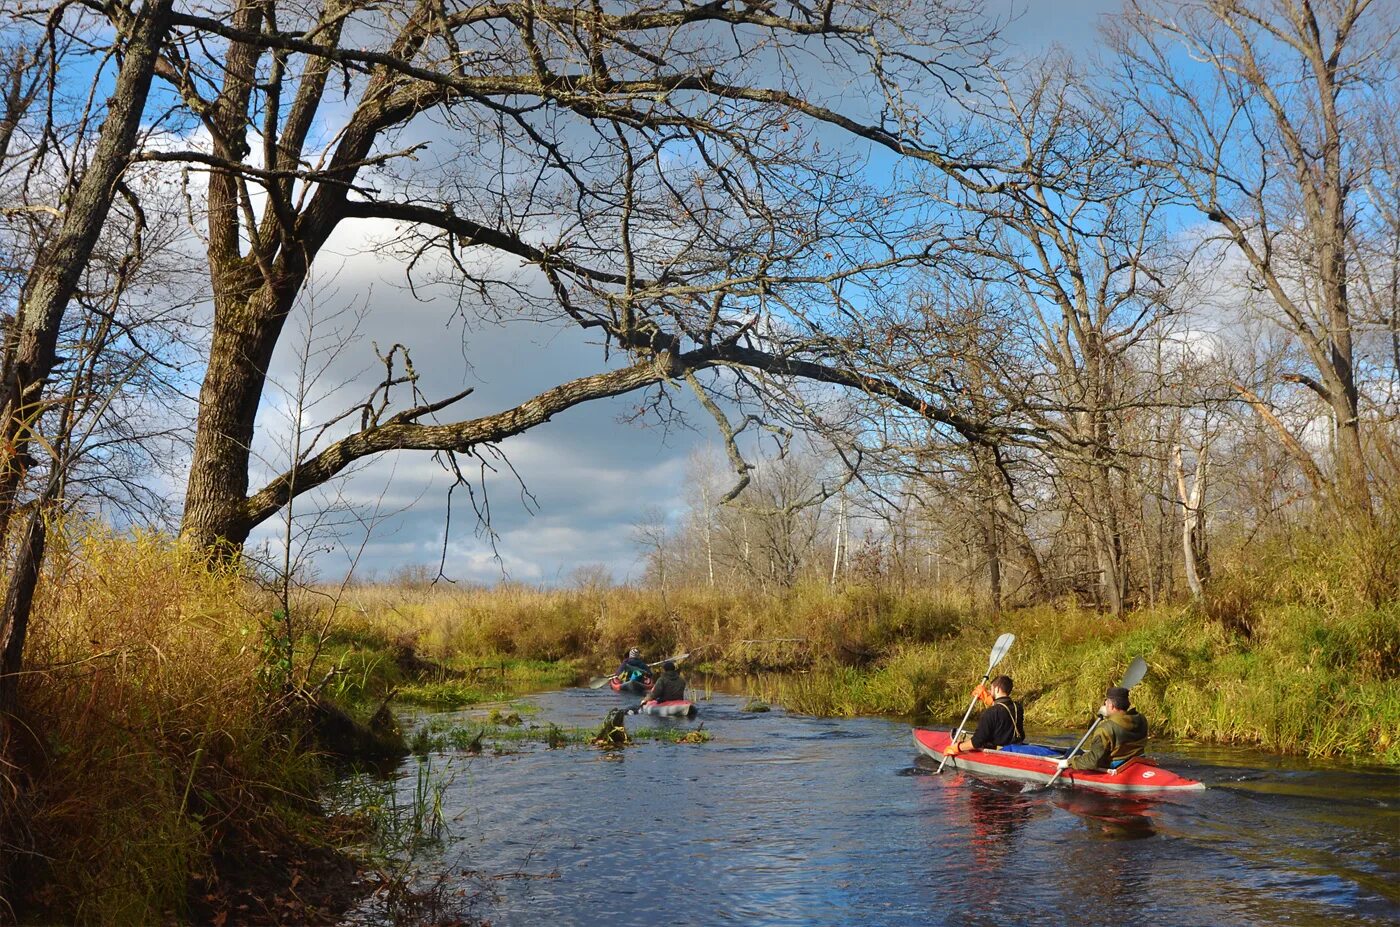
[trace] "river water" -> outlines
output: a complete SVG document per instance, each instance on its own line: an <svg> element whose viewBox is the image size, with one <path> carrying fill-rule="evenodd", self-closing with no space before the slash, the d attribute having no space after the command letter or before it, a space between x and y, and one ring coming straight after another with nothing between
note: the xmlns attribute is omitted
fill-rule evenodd
<svg viewBox="0 0 1400 927"><path fill-rule="evenodd" d="M782 712L747 713L742 698L716 694L693 721L629 717L629 728L647 725L705 726L714 739L701 745L646 742L609 754L594 748L526 744L508 756L437 753L426 759L432 778L441 788L448 836L414 858L428 879L436 875L450 897L472 900L471 915L498 925L1002 925L1036 924L1125 925L1400 925L1400 770L1321 764L1249 751L1154 743L1153 754L1164 765L1207 784L1207 791L1158 799L1112 797L1059 789L1044 793L951 771L936 776L933 764L918 758L907 723L875 718L821 719ZM606 690L573 689L534 695L535 722L596 728L607 709L627 702ZM397 773L397 789L409 796L418 786L421 760L411 757ZM359 923L381 919L373 901L357 914ZM1074 735L1037 739L1069 745Z"/></svg>

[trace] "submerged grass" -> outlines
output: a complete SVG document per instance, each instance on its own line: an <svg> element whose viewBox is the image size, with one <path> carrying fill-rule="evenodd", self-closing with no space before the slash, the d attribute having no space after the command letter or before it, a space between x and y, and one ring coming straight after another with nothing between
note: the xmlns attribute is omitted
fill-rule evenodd
<svg viewBox="0 0 1400 927"><path fill-rule="evenodd" d="M512 746L528 743L541 743L553 749L569 746L592 745L598 729L563 727L551 723L519 726L489 721L461 724L431 721L418 728L410 739L410 749L421 758L437 753L462 752L477 753L488 749L498 752L512 752ZM705 743L711 740L711 733L703 729L659 725L637 727L627 731L632 741L652 741L674 743Z"/></svg>

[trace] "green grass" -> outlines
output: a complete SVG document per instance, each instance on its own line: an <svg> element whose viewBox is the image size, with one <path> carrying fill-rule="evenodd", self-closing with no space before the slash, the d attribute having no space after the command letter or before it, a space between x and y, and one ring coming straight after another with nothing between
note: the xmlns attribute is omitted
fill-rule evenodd
<svg viewBox="0 0 1400 927"><path fill-rule="evenodd" d="M370 711L392 691L397 703L440 709L462 708L490 702L505 701L519 694L558 688L572 683L579 673L571 661L553 662L495 655L461 656L443 661L442 667L461 678L416 678L404 672L395 660L394 645L367 633L359 633L352 642L341 641L323 645L314 664L307 666L304 676L315 681L330 676L325 693L340 704ZM302 661L309 660L315 642L303 638L298 647ZM366 641L376 641L373 647Z"/></svg>
<svg viewBox="0 0 1400 927"><path fill-rule="evenodd" d="M1339 623L1314 606L1261 609L1253 640L1224 630L1218 623L1190 607L1141 612L1122 624L1097 617L1098 637L1046 634L1045 626L1057 619L1034 611L1006 616L993 630L966 632L943 643L899 647L878 665L863 669L825 663L802 675L769 678L757 685L756 695L802 713L826 716L884 714L942 721L962 717L973 685L984 670L995 632L1007 630L1017 634L1017 643L996 670L1012 676L1033 727L1077 728L1101 699L1104 687L1115 684L1133 657L1141 654L1149 664L1148 676L1133 691L1133 703L1148 716L1155 736L1232 744L1251 744L1278 751L1319 756L1350 756L1387 764L1400 764L1400 684L1390 660L1400 636L1400 608L1392 605L1364 610ZM1068 615L1058 621L1074 626L1079 622Z"/></svg>

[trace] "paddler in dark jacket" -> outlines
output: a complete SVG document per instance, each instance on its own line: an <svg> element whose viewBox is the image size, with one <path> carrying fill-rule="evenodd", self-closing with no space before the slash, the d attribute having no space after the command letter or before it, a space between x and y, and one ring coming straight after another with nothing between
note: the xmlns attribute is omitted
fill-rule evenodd
<svg viewBox="0 0 1400 927"><path fill-rule="evenodd" d="M685 694L685 682L679 674L673 661L667 660L662 667L662 674L656 680L648 697L642 704L660 702L684 700Z"/></svg>
<svg viewBox="0 0 1400 927"><path fill-rule="evenodd" d="M1010 698L1014 683L1009 676L1001 675L992 680L986 689L980 684L973 692L983 703L985 707L978 720L977 728L971 736L949 745L945 752L950 755L971 750L995 749L1011 744L1020 744L1024 742L1024 721L1023 706Z"/></svg>
<svg viewBox="0 0 1400 927"><path fill-rule="evenodd" d="M1068 761L1058 761L1061 767L1084 770L1109 768L1113 762L1142 755L1149 733L1146 718L1129 705L1129 689L1117 686L1108 688L1104 702L1099 712L1103 719L1096 727L1094 733L1081 752Z"/></svg>

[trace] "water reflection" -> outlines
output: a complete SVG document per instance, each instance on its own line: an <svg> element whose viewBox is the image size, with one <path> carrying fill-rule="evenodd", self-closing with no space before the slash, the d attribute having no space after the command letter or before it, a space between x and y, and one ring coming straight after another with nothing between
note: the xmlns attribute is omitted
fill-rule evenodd
<svg viewBox="0 0 1400 927"><path fill-rule="evenodd" d="M1079 790L1055 790L1051 800L1054 805L1079 817L1092 832L1107 838L1130 840L1149 838L1157 834L1153 819L1155 800L1138 796L1122 796L1102 794Z"/></svg>
<svg viewBox="0 0 1400 927"><path fill-rule="evenodd" d="M994 866L1008 854L1015 854L1018 834L1036 812L1038 803L1022 797L1019 783L1012 789L1002 782L972 782L967 790L966 799L971 822L974 858L979 867Z"/></svg>

